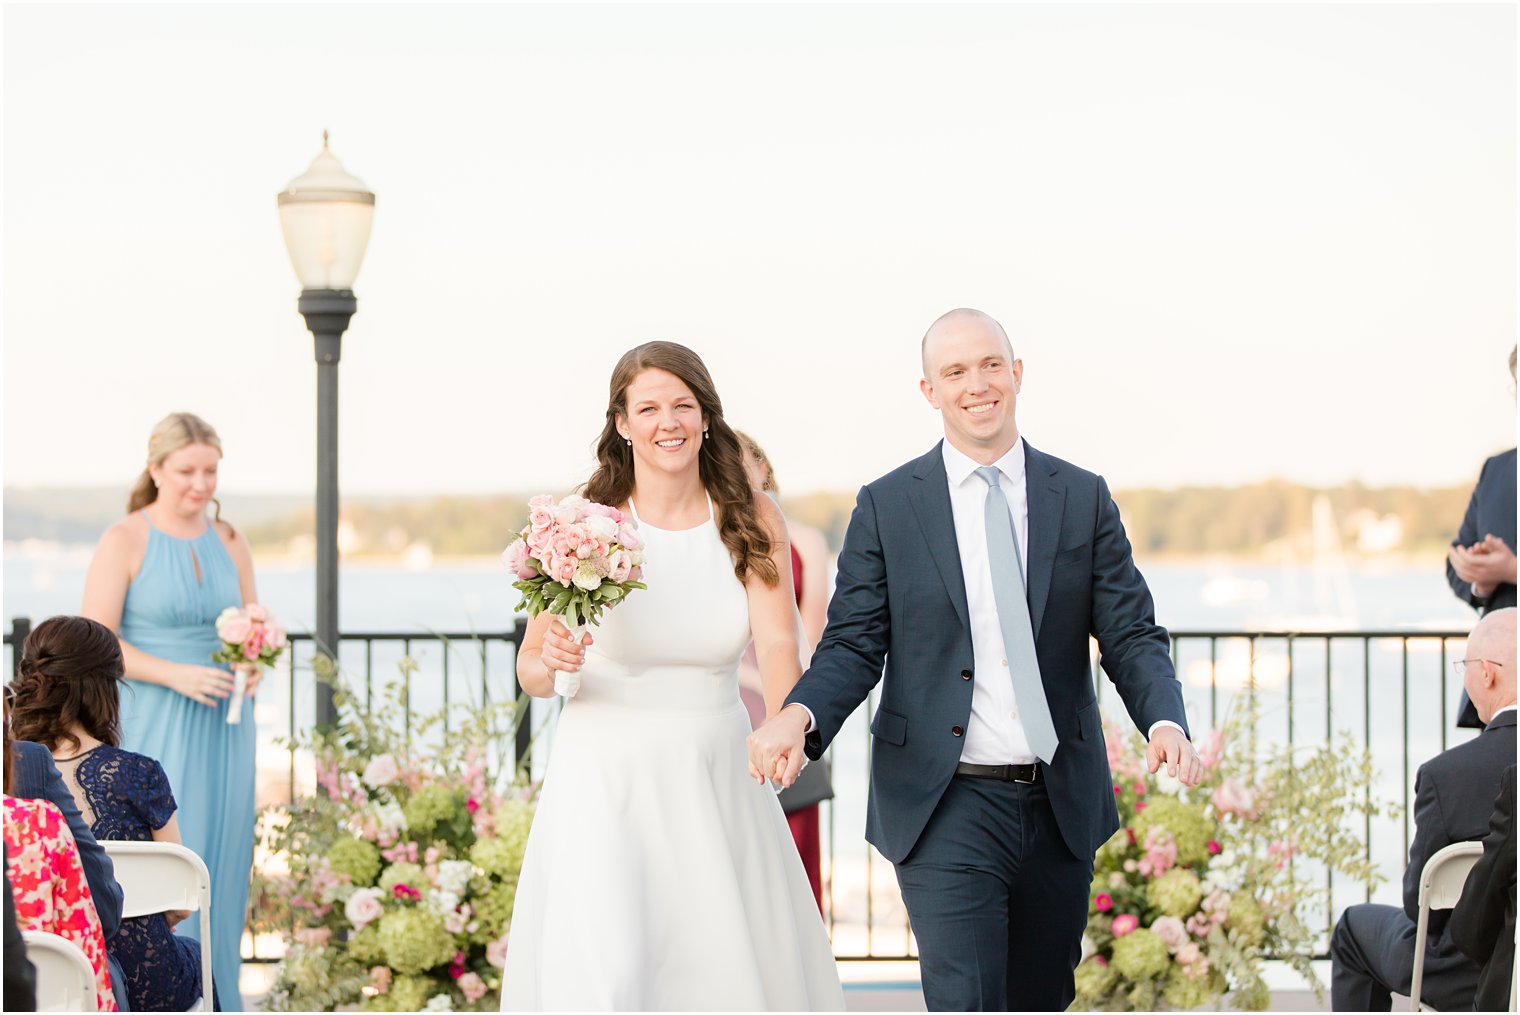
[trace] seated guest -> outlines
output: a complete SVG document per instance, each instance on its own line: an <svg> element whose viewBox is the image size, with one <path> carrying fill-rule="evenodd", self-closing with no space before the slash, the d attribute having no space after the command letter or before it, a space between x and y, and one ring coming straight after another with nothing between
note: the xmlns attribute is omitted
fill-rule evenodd
<svg viewBox="0 0 1520 1015"><path fill-rule="evenodd" d="M9 793L18 799L47 800L63 814L75 843L107 945L112 985L118 1011L130 1011L122 969L108 951L121 922L122 890L116 881L112 862L91 832L53 762L47 748L37 743L14 740L11 756L14 783ZM8 702L12 689L8 684L6 692Z"/></svg>
<svg viewBox="0 0 1520 1015"><path fill-rule="evenodd" d="M1511 765L1505 771L1491 817L1489 834L1484 841L1484 853L1470 873L1458 904L1452 912L1448 927L1453 942L1467 955L1483 965L1477 988L1475 1009L1481 1011L1502 1011L1508 1007L1515 952L1516 879L1515 816L1516 766Z"/></svg>
<svg viewBox="0 0 1520 1015"><path fill-rule="evenodd" d="M1437 851L1455 842L1479 840L1485 834L1504 770L1516 762L1516 609L1509 608L1488 613L1471 632L1461 667L1467 693L1485 727L1475 739L1449 749L1422 765L1416 776L1414 814L1416 829L1404 878L1404 908L1373 904L1352 905L1343 912L1331 938L1333 1010L1339 1011L1389 1011L1393 991L1407 995L1411 986L1418 907L1418 885L1425 862ZM1481 967L1454 945L1447 927L1449 912L1433 912L1430 916L1421 1000L1440 1010L1472 1010Z"/></svg>
<svg viewBox="0 0 1520 1015"><path fill-rule="evenodd" d="M119 639L107 627L83 617L59 616L41 623L27 638L20 674L13 683L12 727L15 736L46 746L97 840L180 842L174 797L162 768L156 760L119 749L119 687L124 675ZM175 936L170 927L188 914L178 911L126 919L108 946L124 972L129 1000L133 1011L184 1011L201 997L202 968L198 941Z"/></svg>
<svg viewBox="0 0 1520 1015"><path fill-rule="evenodd" d="M59 808L44 800L19 799L9 794L13 779L13 757L11 731L7 721L3 735L3 774L6 793L3 798L6 874L13 891L18 928L23 931L46 931L62 937L80 947L94 971L98 1011L116 1011L103 933L73 837Z"/></svg>

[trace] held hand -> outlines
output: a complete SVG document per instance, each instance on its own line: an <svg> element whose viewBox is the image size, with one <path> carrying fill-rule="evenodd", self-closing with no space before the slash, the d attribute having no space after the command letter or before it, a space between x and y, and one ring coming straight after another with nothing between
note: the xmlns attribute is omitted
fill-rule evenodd
<svg viewBox="0 0 1520 1015"><path fill-rule="evenodd" d="M579 644L571 639L569 630L560 620L555 619L546 630L540 652L540 658L551 672L561 672L574 673L579 671L584 660L586 647L594 643L589 632L584 634Z"/></svg>
<svg viewBox="0 0 1520 1015"><path fill-rule="evenodd" d="M762 784L769 778L773 778L784 788L790 788L806 761L804 747L807 713L800 705L792 705L785 708L750 734L746 742L749 761L749 776Z"/></svg>
<svg viewBox="0 0 1520 1015"><path fill-rule="evenodd" d="M265 667L259 664L245 663L234 664L234 670L243 672L245 681L245 690L247 697L253 698L261 682Z"/></svg>
<svg viewBox="0 0 1520 1015"><path fill-rule="evenodd" d="M1147 747L1147 759L1150 773L1156 773L1164 762L1168 769L1168 774L1179 779L1186 786L1196 786L1201 779L1203 768L1201 760L1192 745L1178 729L1170 726L1164 726L1156 730Z"/></svg>
<svg viewBox="0 0 1520 1015"><path fill-rule="evenodd" d="M163 914L168 924L171 928L190 916L191 910L167 910Z"/></svg>
<svg viewBox="0 0 1520 1015"><path fill-rule="evenodd" d="M234 681L232 674L220 668L186 664L175 669L171 686L175 691L204 705L215 706L219 700L230 697Z"/></svg>

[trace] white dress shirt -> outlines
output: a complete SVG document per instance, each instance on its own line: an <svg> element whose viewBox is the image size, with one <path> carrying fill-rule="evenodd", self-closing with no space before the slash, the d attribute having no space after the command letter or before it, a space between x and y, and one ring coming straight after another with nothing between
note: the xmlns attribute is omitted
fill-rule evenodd
<svg viewBox="0 0 1520 1015"><path fill-rule="evenodd" d="M946 440L942 445L960 565L964 581L973 654L974 681L971 713L966 726L961 761L984 765L1033 762L1037 759L1029 744L1018 712L987 553L985 502L989 485L974 471L980 466ZM1027 559L1028 519L1024 443L1020 436L1011 449L993 464L999 471L999 484L1009 506L1014 535L1022 559Z"/></svg>

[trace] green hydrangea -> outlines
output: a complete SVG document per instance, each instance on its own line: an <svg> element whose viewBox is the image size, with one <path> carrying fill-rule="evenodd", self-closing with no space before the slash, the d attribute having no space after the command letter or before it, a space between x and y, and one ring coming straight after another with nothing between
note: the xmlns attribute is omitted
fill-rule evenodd
<svg viewBox="0 0 1520 1015"><path fill-rule="evenodd" d="M1148 891L1149 899L1163 914L1184 919L1195 912L1202 898L1201 884L1199 878L1186 868L1174 867L1152 881Z"/></svg>
<svg viewBox="0 0 1520 1015"><path fill-rule="evenodd" d="M399 973L420 973L449 961L456 951L454 938L444 927L441 917L422 909L409 907L389 912L378 921L378 938L390 967Z"/></svg>
<svg viewBox="0 0 1520 1015"><path fill-rule="evenodd" d="M411 796L405 807L405 814L409 829L421 843L432 838L440 825L452 824L457 815L465 813L465 800L463 794L440 783L435 783L423 787Z"/></svg>
<svg viewBox="0 0 1520 1015"><path fill-rule="evenodd" d="M428 888L428 882L422 867L418 864L406 862L397 862L386 869L380 877L379 886L388 896L397 884L403 884L425 894Z"/></svg>
<svg viewBox="0 0 1520 1015"><path fill-rule="evenodd" d="M347 948L351 957L366 966L381 965L385 964L384 952L380 942L377 923L370 923L349 938Z"/></svg>
<svg viewBox="0 0 1520 1015"><path fill-rule="evenodd" d="M1173 1010L1188 1011L1199 1008L1214 998L1216 992L1213 988L1212 977L1206 977L1196 980L1189 978L1180 967L1174 965L1167 975L1163 991L1163 995L1168 1007Z"/></svg>
<svg viewBox="0 0 1520 1015"><path fill-rule="evenodd" d="M520 869L523 855L521 850L514 850L511 843L497 838L486 838L477 841L471 848L469 854L471 862L486 872L487 876L506 881L515 881Z"/></svg>
<svg viewBox="0 0 1520 1015"><path fill-rule="evenodd" d="M331 965L328 950L320 947L314 948L297 945L289 950L285 964L284 975L301 992L314 992L323 989L331 978Z"/></svg>
<svg viewBox="0 0 1520 1015"><path fill-rule="evenodd" d="M1232 896L1228 905L1225 926L1233 931L1237 942L1240 946L1248 948L1258 945L1264 940L1266 931L1264 918L1258 903L1245 892L1236 892Z"/></svg>
<svg viewBox="0 0 1520 1015"><path fill-rule="evenodd" d="M1075 982L1078 998L1082 1000L1085 1006L1090 1006L1110 993L1118 977L1117 971L1110 965L1090 959L1080 963L1075 970Z"/></svg>
<svg viewBox="0 0 1520 1015"><path fill-rule="evenodd" d="M1214 833L1214 826L1202 807L1189 805L1174 797L1159 795L1149 799L1147 808L1135 817L1134 828L1138 843L1144 845L1150 828L1157 827L1164 829L1172 835L1177 847L1177 863L1181 866L1202 865L1208 858L1207 843Z"/></svg>
<svg viewBox="0 0 1520 1015"><path fill-rule="evenodd" d="M495 816L495 837L509 844L519 857L525 848L535 811L530 803L514 798L510 798L503 801Z"/></svg>
<svg viewBox="0 0 1520 1015"><path fill-rule="evenodd" d="M1171 960L1165 944L1147 928L1139 928L1124 936L1113 941L1111 966L1119 973L1132 980L1145 980L1159 976L1167 970Z"/></svg>
<svg viewBox="0 0 1520 1015"><path fill-rule="evenodd" d="M347 836L337 840L327 854L328 863L334 871L347 875L356 887L372 887L381 868L381 859L378 848L372 843L355 837Z"/></svg>
<svg viewBox="0 0 1520 1015"><path fill-rule="evenodd" d="M512 915L516 887L514 883L503 883L495 886L488 892L471 900L473 911L472 920L478 925L469 938L473 943L487 945L503 935Z"/></svg>
<svg viewBox="0 0 1520 1015"><path fill-rule="evenodd" d="M438 990L437 982L429 978L416 976L398 975L393 978L386 994L366 998L362 1010L374 1011L417 1012L422 1011L429 997Z"/></svg>

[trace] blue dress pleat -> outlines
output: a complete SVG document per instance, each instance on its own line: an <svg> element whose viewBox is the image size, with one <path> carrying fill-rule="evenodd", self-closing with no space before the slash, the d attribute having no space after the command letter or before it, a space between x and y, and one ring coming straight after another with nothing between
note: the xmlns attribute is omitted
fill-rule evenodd
<svg viewBox="0 0 1520 1015"><path fill-rule="evenodd" d="M245 704L240 725L226 724L227 700L207 707L164 686L129 680L121 693L123 748L159 760L177 797L180 830L184 844L202 857L210 873L213 978L224 1010L243 1011L239 987L240 958L254 845L256 728L251 701ZM201 536L188 541L162 534L149 523L149 542L139 574L129 587L123 610L120 637L140 650L174 662L208 665L221 646L214 621L223 609L242 605L237 569L213 526ZM199 920L194 918L181 922L175 933L199 938Z"/></svg>

